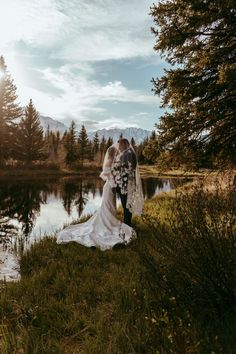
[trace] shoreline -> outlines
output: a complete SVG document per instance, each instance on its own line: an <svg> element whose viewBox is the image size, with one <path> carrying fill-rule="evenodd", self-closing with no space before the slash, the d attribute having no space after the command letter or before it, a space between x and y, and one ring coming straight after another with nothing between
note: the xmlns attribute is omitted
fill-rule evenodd
<svg viewBox="0 0 236 354"><path fill-rule="evenodd" d="M92 176L95 175L101 170L100 167L99 167L93 166L95 167L83 167L83 169L76 171L77 170L57 169L43 168L24 169L20 168L2 169L0 171L0 178L22 177L35 178L53 177L74 176L88 175Z"/></svg>
<svg viewBox="0 0 236 354"><path fill-rule="evenodd" d="M101 170L101 166L85 166L79 170L61 169L54 169L42 167L43 168L37 168L34 165L32 169L28 168L5 168L0 169L0 178L22 177L35 178L52 177L75 176L82 176L86 175L93 176L99 174ZM204 178L208 174L216 173L218 172L213 170L191 171L187 171L179 169L167 170L165 171L158 169L154 166L144 165L140 165L139 169L141 177L167 178L192 178L197 177Z"/></svg>

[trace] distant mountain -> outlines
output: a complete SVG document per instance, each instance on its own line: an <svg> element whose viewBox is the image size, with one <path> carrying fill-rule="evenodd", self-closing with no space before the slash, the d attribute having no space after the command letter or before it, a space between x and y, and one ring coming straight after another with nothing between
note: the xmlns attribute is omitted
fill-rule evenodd
<svg viewBox="0 0 236 354"><path fill-rule="evenodd" d="M59 132L63 134L68 128L67 126L60 122L51 118L51 117L40 115L40 122L43 128L44 132L46 132L49 126L49 130L55 132L59 131Z"/></svg>
<svg viewBox="0 0 236 354"><path fill-rule="evenodd" d="M131 128L119 129L121 128L103 129L97 131L97 132L100 139L104 136L107 140L109 137L113 138L114 142L118 140L122 134L124 138L126 138L130 141L132 137L133 137L136 143L140 144L143 140L151 135L151 131L140 128L130 127ZM88 135L91 140L94 136L95 132L88 132Z"/></svg>
<svg viewBox="0 0 236 354"><path fill-rule="evenodd" d="M151 131L140 128L130 127L128 128L122 129L118 128L106 129L102 129L97 131L98 135L100 139L104 136L106 140L107 138L112 137L114 142L118 140L122 134L124 138L126 138L130 141L132 137L133 137L136 143L140 144L143 140L151 135ZM67 129L68 131L68 127L64 124L56 120L51 118L51 117L40 115L40 122L43 128L44 132L46 132L49 126L49 130L55 132L59 131L62 135ZM94 136L95 132L89 132L88 130L88 137L92 140Z"/></svg>

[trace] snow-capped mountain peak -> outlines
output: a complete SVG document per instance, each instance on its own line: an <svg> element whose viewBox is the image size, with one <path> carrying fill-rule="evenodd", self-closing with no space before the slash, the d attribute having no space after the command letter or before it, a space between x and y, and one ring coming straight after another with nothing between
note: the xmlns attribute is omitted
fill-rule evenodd
<svg viewBox="0 0 236 354"><path fill-rule="evenodd" d="M55 132L59 131L62 134L69 128L64 124L58 121L51 118L51 117L40 115L39 117L41 125L43 128L44 132L46 132L49 127L49 130Z"/></svg>

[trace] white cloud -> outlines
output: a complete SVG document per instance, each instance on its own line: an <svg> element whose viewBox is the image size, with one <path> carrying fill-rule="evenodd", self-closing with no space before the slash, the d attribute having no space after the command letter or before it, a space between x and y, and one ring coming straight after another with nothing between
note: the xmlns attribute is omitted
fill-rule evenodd
<svg viewBox="0 0 236 354"><path fill-rule="evenodd" d="M93 112L101 115L102 122L98 128L113 124L130 126L127 122L128 116L134 127L139 118L127 114L126 118L117 118L111 113L111 121L107 120L109 112L106 111L106 103L117 104L117 114L119 117L119 102L148 105L158 105L158 98L144 92L139 87L143 86L142 82L136 84L137 89L129 89L120 78L118 74L110 78L108 70L107 83L104 79L106 73L96 72L97 61L118 60L125 60L133 58L150 58L146 61L153 60L153 49L154 39L150 32L151 19L148 13L153 0L119 0L113 1L107 0L0 0L0 55L3 54L6 58L8 66L18 88L19 99L24 106L32 98L41 113L69 122L72 118L79 121L89 119ZM32 55L32 59L27 60L26 55ZM58 67L53 67L55 62Z"/></svg>
<svg viewBox="0 0 236 354"><path fill-rule="evenodd" d="M18 41L23 41L35 47L40 46L45 47L55 45L58 41L58 35L65 26L68 19L58 8L57 0L9 0L11 1L1 0L0 3L0 41L1 45L0 50L4 51L8 46L13 44Z"/></svg>
<svg viewBox="0 0 236 354"><path fill-rule="evenodd" d="M94 131L102 129L124 128L133 127L139 127L136 123L130 122L130 121L126 119L113 116L112 116L108 119L106 119L98 121L92 121L86 120L86 119L81 122L81 124L84 124L87 130L90 131Z"/></svg>
<svg viewBox="0 0 236 354"><path fill-rule="evenodd" d="M148 14L151 3L149 0L140 1L134 0L125 1L123 0L114 1L106 0L86 1L82 0L70 1L67 7L67 0L61 0L60 3L62 7L66 6L66 14L71 17L73 14L73 20L70 24L71 28L70 34L73 33L73 35L56 54L64 58L85 61L91 61L150 56L153 52L153 39L150 33L151 20Z"/></svg>
<svg viewBox="0 0 236 354"><path fill-rule="evenodd" d="M153 38L150 33L151 20L148 14L151 3L149 0L140 1L136 0L123 1L123 0L112 1L108 0L33 0L12 0L10 1L0 0L1 11L0 12L0 51L5 49L16 42L21 41L36 48L43 48L49 50L49 56L56 58L62 58L72 61L92 61L114 59L130 58L139 56L144 57L152 54Z"/></svg>
<svg viewBox="0 0 236 354"><path fill-rule="evenodd" d="M67 65L62 67L58 70L54 70L50 68L40 71L44 79L52 86L60 90L63 93L55 95L50 95L31 88L24 91L23 86L21 89L21 99L24 104L28 101L29 95L44 114L52 115L61 118L67 117L68 115L74 119L82 119L87 115L85 114L92 111L99 112L103 112L106 110L99 105L103 102L131 102L139 104L155 104L159 101L156 96L144 94L141 90L130 90L120 81L109 82L102 85L102 84L97 81L89 79L88 74L75 76L73 72L74 66L70 67Z"/></svg>

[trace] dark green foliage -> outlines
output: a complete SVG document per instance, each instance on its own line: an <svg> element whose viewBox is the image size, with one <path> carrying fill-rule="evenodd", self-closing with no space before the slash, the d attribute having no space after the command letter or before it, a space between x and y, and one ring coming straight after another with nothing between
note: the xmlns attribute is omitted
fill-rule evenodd
<svg viewBox="0 0 236 354"><path fill-rule="evenodd" d="M13 153L14 156L17 160L25 162L26 164L30 164L34 161L46 159L44 147L43 130L40 124L38 112L36 110L31 99L29 103L25 109L25 116L21 120L19 124L15 126L13 132L14 132Z"/></svg>
<svg viewBox="0 0 236 354"><path fill-rule="evenodd" d="M137 151L137 146L134 138L132 136L130 143L134 149L135 151L136 153Z"/></svg>
<svg viewBox="0 0 236 354"><path fill-rule="evenodd" d="M88 147L89 141L86 129L84 125L83 124L79 133L78 141L79 149L79 157L81 161L82 165L84 160L87 157L88 153Z"/></svg>
<svg viewBox="0 0 236 354"><path fill-rule="evenodd" d="M154 164L155 163L156 163L160 154L160 145L158 141L156 140L150 140L146 146L145 147L143 151L143 155L147 161Z"/></svg>
<svg viewBox="0 0 236 354"><path fill-rule="evenodd" d="M235 40L236 26L236 6L235 1L208 1L182 0L174 1L161 1L158 5L152 5L151 12L155 25L153 29L156 39L155 50L160 52L173 67L166 70L163 77L153 80L154 92L162 97L164 107L171 108L161 118L161 122L157 126L160 132L162 146L170 151L179 151L177 156L181 156L181 152L190 150L190 156L193 152L198 155L198 146L202 150L208 159L213 159L214 162L236 162L236 112L235 108L236 90L236 44Z"/></svg>
<svg viewBox="0 0 236 354"><path fill-rule="evenodd" d="M92 149L93 153L94 157L95 157L99 150L99 137L97 132L96 132L93 139L93 151Z"/></svg>
<svg viewBox="0 0 236 354"><path fill-rule="evenodd" d="M22 110L16 102L17 98L16 91L16 87L13 82L7 70L7 66L5 64L4 58L0 55L0 165L2 165L9 157L11 150L12 145L11 144L12 140L11 129L14 124L14 121L21 116Z"/></svg>
<svg viewBox="0 0 236 354"><path fill-rule="evenodd" d="M47 155L50 159L52 161L57 161L59 156L59 150L61 141L60 134L59 132L54 132L47 130L47 132L45 136L45 150L47 151Z"/></svg>
<svg viewBox="0 0 236 354"><path fill-rule="evenodd" d="M156 163L159 156L162 150L160 143L158 139L155 131L152 131L152 133L150 137L144 147L142 153L144 157L147 162L152 164Z"/></svg>
<svg viewBox="0 0 236 354"><path fill-rule="evenodd" d="M106 150L106 140L104 136L103 136L100 142L99 150L100 154L100 163L102 164L105 154Z"/></svg>
<svg viewBox="0 0 236 354"><path fill-rule="evenodd" d="M94 160L93 149L93 142L90 140L88 140L87 149L87 153L86 155L88 156L86 156L89 161L93 161Z"/></svg>
<svg viewBox="0 0 236 354"><path fill-rule="evenodd" d="M155 157L154 159L150 159L150 156L146 156L144 152L146 148L149 144L149 138L145 138L144 141L137 146L136 151L137 157L139 164L153 164L155 161ZM155 149L154 154L156 157L157 152Z"/></svg>
<svg viewBox="0 0 236 354"><path fill-rule="evenodd" d="M75 123L73 120L72 122L68 132L65 133L63 137L63 143L66 153L65 159L65 163L70 166L77 160L78 156L78 151L76 134L76 128Z"/></svg>

